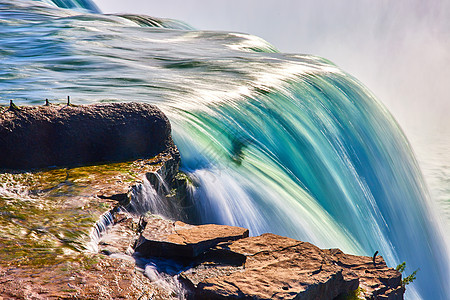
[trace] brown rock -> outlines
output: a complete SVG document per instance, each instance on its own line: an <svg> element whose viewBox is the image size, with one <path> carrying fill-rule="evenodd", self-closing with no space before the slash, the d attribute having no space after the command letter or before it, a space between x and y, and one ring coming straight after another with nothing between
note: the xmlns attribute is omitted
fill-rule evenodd
<svg viewBox="0 0 450 300"><path fill-rule="evenodd" d="M146 218L146 226L136 249L140 249L148 256L162 256L174 259L184 258L189 269L181 273L179 278L190 293L189 297L195 299L333 299L344 296L357 289L358 285L361 289L360 297L367 299L388 299L392 300L403 299L404 289L401 285L401 273L387 267L382 257L377 257L374 265L372 257L358 256L345 254L338 249L329 249L323 250L309 243L267 233L257 237L242 237L248 235L245 229L236 227L213 225L194 226L180 222L173 222L152 216ZM104 246L113 247L119 253L126 251L125 246L131 243L138 221L123 213L116 213L114 217L114 224L109 233L125 238L118 243L111 239ZM223 238L230 240L217 244L217 239ZM133 233L127 237L126 231Z"/></svg>
<svg viewBox="0 0 450 300"><path fill-rule="evenodd" d="M121 254L132 253L132 251L129 251L131 247L134 243L138 237L137 231L138 225L138 220L123 212L113 213L114 222L106 232L100 239L98 247L100 252L107 255L116 254L116 253Z"/></svg>
<svg viewBox="0 0 450 300"><path fill-rule="evenodd" d="M340 249L329 249L327 250L322 250L329 255L333 262L343 268L344 268L344 277L351 278L359 278L360 282L361 294L368 299L374 298L379 299L388 299L390 300L403 299L403 295L405 290L401 283L402 280L401 273L387 266L382 256L377 256L374 266L372 257L351 255L343 253Z"/></svg>
<svg viewBox="0 0 450 300"><path fill-rule="evenodd" d="M0 169L26 169L43 168L51 166L73 166L89 164L100 162L125 161L140 158L149 158L174 147L170 134L172 128L167 118L159 109L152 105L141 103L99 103L99 104L76 106L59 105L39 106L25 106L18 109L10 109L0 115Z"/></svg>
<svg viewBox="0 0 450 300"><path fill-rule="evenodd" d="M84 264L70 262L50 267L42 267L38 269L26 266L8 267L0 266L0 295L8 299L139 299L150 299L152 295L161 295L158 299L167 299L167 296L154 285L140 272L136 272L134 263L128 261L115 259L99 255L84 259Z"/></svg>
<svg viewBox="0 0 450 300"><path fill-rule="evenodd" d="M334 265L320 249L311 244L272 234L263 234L263 235L239 240L228 245L219 245L222 250L226 249L231 252L247 256L244 269L236 268L227 275L207 277L198 283L198 278L204 276L205 270L198 268L192 272L186 272L181 276L190 282L194 288L195 299L243 299L247 298L264 299L332 299L342 293L356 289L358 285L358 279L353 278L347 279L343 278L342 268Z"/></svg>
<svg viewBox="0 0 450 300"><path fill-rule="evenodd" d="M272 234L264 234L257 237L244 238L233 242L220 244L205 256L206 261L196 267L181 274L181 278L192 292L193 299L328 299L333 299L338 296L346 294L357 289L359 283L364 290L363 295L368 298L377 296L381 299L403 299L403 289L401 285L401 275L396 271L387 267L382 257L378 257L375 266L370 257L357 256L344 254L339 249L323 250L311 244ZM244 256L243 265L227 265L226 260L238 261L231 259L237 255Z"/></svg>
<svg viewBox="0 0 450 300"><path fill-rule="evenodd" d="M207 225L194 226L179 222L175 222L169 227L162 230L167 234L161 234L160 228L155 231L152 226L147 226L142 234L136 244L135 251L144 256L166 257L175 258L195 258L207 250L222 242L228 242L243 238L248 236L248 229L237 227L211 224Z"/></svg>

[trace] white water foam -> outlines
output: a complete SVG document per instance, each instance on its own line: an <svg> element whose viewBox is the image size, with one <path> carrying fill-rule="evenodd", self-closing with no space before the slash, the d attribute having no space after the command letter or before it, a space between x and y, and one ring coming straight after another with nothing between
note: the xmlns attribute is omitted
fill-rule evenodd
<svg viewBox="0 0 450 300"><path fill-rule="evenodd" d="M103 235L107 232L108 227L109 227L114 223L114 219L113 214L110 212L112 211L108 211L106 212L100 216L99 220L94 225L90 234L90 240L86 246L86 250L96 253L99 251L98 244Z"/></svg>

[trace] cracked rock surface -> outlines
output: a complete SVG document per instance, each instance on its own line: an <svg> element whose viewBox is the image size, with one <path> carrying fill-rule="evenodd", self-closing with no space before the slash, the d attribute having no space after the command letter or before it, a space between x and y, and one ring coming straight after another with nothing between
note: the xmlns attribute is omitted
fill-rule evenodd
<svg viewBox="0 0 450 300"><path fill-rule="evenodd" d="M244 228L211 224L195 226L189 225L178 221L168 228L166 234L161 234L157 229L158 235L154 234L155 230L150 226L146 227L142 233L136 244L135 251L144 256L149 256L173 258L194 258L198 256L221 242L226 242L248 237L249 231Z"/></svg>
<svg viewBox="0 0 450 300"><path fill-rule="evenodd" d="M376 257L375 264L372 257L360 256L345 254L338 249L321 249L309 243L268 233L255 237L248 237L248 231L244 228L220 225L206 225L194 226L183 223L148 218L146 229L142 232L135 249L139 254L149 257L155 256L176 259L181 257L190 259L185 263L190 265L178 276L189 292L190 298L195 299L333 299L348 295L360 286L360 297L367 299L403 299L404 289L401 284L401 274L393 269L388 267L381 256ZM155 229L155 224L162 230Z"/></svg>

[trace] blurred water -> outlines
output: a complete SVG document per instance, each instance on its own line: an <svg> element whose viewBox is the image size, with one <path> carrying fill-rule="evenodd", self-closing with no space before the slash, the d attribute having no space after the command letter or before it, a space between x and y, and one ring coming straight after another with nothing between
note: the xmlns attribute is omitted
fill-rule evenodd
<svg viewBox="0 0 450 300"><path fill-rule="evenodd" d="M414 148L415 152L430 191L431 197L435 205L434 208L436 211L435 215L440 219L435 221L441 228L444 236L446 236L447 248L450 258L450 241L448 232L450 232L450 134L446 128L436 128L432 129L424 128L417 128L409 135Z"/></svg>
<svg viewBox="0 0 450 300"><path fill-rule="evenodd" d="M7 105L12 98L18 104L43 104L45 99L62 103L68 94L76 105L105 101L141 101L156 104L167 114L173 125L174 138L182 156L183 168L192 178L197 210L203 222L221 223L248 227L253 235L265 232L272 232L315 243L321 247L338 247L349 253L371 255L378 250L391 267L406 260L409 273L420 267L417 281L409 288L409 298L444 299L449 293L449 258L444 246L442 233L431 208L427 188L408 141L391 115L360 82L325 59L307 55L290 55L277 52L275 48L260 38L245 34L191 30L180 22L146 17L118 16L85 13L48 6L39 2L0 0L0 103Z"/></svg>

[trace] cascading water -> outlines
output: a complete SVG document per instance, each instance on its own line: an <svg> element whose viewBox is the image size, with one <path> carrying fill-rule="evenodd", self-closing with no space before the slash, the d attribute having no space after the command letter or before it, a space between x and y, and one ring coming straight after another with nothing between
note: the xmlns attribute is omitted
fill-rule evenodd
<svg viewBox="0 0 450 300"><path fill-rule="evenodd" d="M108 211L101 216L94 226L90 235L90 240L87 245L87 250L96 253L100 251L99 242L103 245L108 245L116 242L120 244L124 237L121 233L113 230L115 215L120 215L133 218L133 222L139 227L141 226L141 217L149 213L156 214L163 216L174 216L173 211L169 210L163 205L168 202L163 198L167 188L163 179L154 173L158 180L159 187L154 188L146 178L143 178L142 183L138 184L133 192L130 203L125 207L120 206ZM188 268L185 264L170 259L158 258L148 259L134 254L134 250L129 246L124 253L120 252L112 252L107 248L102 249L102 253L106 253L111 257L118 258L134 262L139 269L150 279L154 286L164 290L166 294L170 295L170 299L186 299L186 291L178 278L178 274Z"/></svg>
<svg viewBox="0 0 450 300"><path fill-rule="evenodd" d="M142 215L148 212L161 215L163 216L170 217L170 214L165 206L165 202L157 191L150 183L147 178L143 178L142 183L137 186L136 190L133 194L132 199L129 210L133 213ZM164 186L164 182L161 178L160 184Z"/></svg>
<svg viewBox="0 0 450 300"><path fill-rule="evenodd" d="M104 233L108 230L106 229L114 223L114 219L113 215L111 211L108 211L101 215L99 219L94 226L90 235L90 240L87 246L87 250L96 253L98 252L98 244Z"/></svg>
<svg viewBox="0 0 450 300"><path fill-rule="evenodd" d="M447 256L439 243L439 236L433 232L423 201L428 197L412 152L397 125L390 116L357 82L343 74L329 74L325 79L305 74L298 82L287 87L284 91L272 94L262 93L240 105L238 110L233 110L234 103L222 104L214 109L214 114L189 114L190 123L175 123L176 141L182 153L185 165L199 186L196 191L198 207L203 222L216 222L248 227L254 235L269 231L310 241L322 247L339 247L345 251L368 255L379 250L391 266L402 260L413 262L415 267L439 266L439 257ZM234 161L235 139L245 141L239 164ZM444 264L440 275L445 287L446 269ZM433 267L426 271L421 267L421 272L437 272Z"/></svg>
<svg viewBox="0 0 450 300"><path fill-rule="evenodd" d="M37 5L33 2L0 0L0 53L2 57L0 102L6 105L12 97L19 104L40 104L44 98L64 99L69 94L74 103L90 103L100 101L143 101L157 104L172 121L174 139L181 152L183 168L192 179L196 210L202 222L212 222L248 227L252 234L272 232L315 243L321 247L338 247L347 252L370 255L377 251L384 256L390 266L406 261L409 273L420 267L416 282L407 288L409 298L444 299L449 293L449 259L427 206L428 194L419 169L406 139L393 118L363 85L328 61L313 56L278 53L273 47L257 37L244 34L141 27L132 18L94 14L81 15L75 12Z"/></svg>
<svg viewBox="0 0 450 300"><path fill-rule="evenodd" d="M39 1L53 6L62 8L80 10L78 11L93 13L100 13L100 11L96 5L92 1L88 0L33 0L35 1Z"/></svg>

